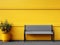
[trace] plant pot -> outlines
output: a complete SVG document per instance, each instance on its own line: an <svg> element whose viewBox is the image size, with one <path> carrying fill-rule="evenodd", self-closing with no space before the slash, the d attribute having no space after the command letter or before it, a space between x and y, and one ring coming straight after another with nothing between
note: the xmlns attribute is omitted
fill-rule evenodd
<svg viewBox="0 0 60 45"><path fill-rule="evenodd" d="M8 42L9 41L11 36L10 37L10 33L2 33L2 41L4 42Z"/></svg>

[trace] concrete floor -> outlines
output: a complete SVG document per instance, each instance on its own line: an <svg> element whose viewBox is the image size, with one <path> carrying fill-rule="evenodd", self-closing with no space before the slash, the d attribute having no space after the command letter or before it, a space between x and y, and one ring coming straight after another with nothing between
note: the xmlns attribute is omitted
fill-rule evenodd
<svg viewBox="0 0 60 45"><path fill-rule="evenodd" d="M60 45L60 41L24 41L26 42L22 41L18 41L8 42L4 42L0 41L0 45Z"/></svg>

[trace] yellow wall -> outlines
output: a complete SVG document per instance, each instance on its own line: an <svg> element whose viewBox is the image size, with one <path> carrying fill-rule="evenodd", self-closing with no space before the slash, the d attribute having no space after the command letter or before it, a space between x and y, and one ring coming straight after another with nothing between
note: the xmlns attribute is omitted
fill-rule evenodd
<svg viewBox="0 0 60 45"><path fill-rule="evenodd" d="M55 36L54 34L55 39L54 37L55 40L60 40L60 35L59 37L60 31L60 19L59 21L60 17L60 10L50 10L51 9L60 9L60 0L0 0L0 22L3 21L8 20L8 22L12 24L13 27L11 32L12 34L12 39L15 40L24 40L24 25L28 25L26 24L31 25L53 25L54 32ZM44 10L36 10L37 9L46 9ZM23 10L24 9L32 9L30 10ZM33 38L30 37L32 36L29 36L30 39L33 39ZM37 38L34 39L37 39L39 39L38 35ZM1 35L1 30L0 29L0 34ZM0 41L1 39L1 37L2 36L0 36ZM16 9L18 10L12 10L14 9ZM48 38L50 39L50 35ZM21 9L22 10L19 10L17 9ZM45 10L48 9L49 9L49 10ZM33 10L34 8L35 10ZM5 10L4 11L4 9L5 9ZM9 10L6 10L7 9ZM11 10L10 11L10 9L11 9ZM27 39L28 39L28 38L27 37ZM46 38L45 37L45 39L46 39Z"/></svg>
<svg viewBox="0 0 60 45"><path fill-rule="evenodd" d="M49 25L49 24L52 24L53 25L53 29L54 29L54 34L56 34L54 36L55 37L55 40L60 40L60 35L59 35L60 34L60 20L59 19L60 19L60 10L0 10L0 21L5 21L5 20L8 20L9 23L12 24L13 28L11 32L12 33L13 37L12 36L13 40L24 40L24 25L27 25L28 24L28 25L31 25L32 24L32 25ZM0 36L0 40L1 40L1 36ZM0 33L1 33L1 30ZM1 34L0 35L1 35ZM37 38L38 38L38 37Z"/></svg>
<svg viewBox="0 0 60 45"><path fill-rule="evenodd" d="M27 34L26 36L26 40L51 40L51 35L44 35L46 34L42 35L37 34L39 35L36 34L32 34L32 35Z"/></svg>
<svg viewBox="0 0 60 45"><path fill-rule="evenodd" d="M60 0L0 0L0 9L60 9Z"/></svg>

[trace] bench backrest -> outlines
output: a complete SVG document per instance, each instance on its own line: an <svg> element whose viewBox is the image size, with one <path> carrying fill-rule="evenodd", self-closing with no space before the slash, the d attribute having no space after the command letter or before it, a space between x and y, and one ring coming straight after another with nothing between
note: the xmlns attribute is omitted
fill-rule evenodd
<svg viewBox="0 0 60 45"><path fill-rule="evenodd" d="M52 31L52 25L26 25L26 29L24 30L29 31Z"/></svg>

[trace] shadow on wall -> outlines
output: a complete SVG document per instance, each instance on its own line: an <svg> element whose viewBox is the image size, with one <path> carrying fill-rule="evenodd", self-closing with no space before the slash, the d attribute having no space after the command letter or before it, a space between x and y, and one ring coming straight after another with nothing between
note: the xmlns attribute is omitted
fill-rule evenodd
<svg viewBox="0 0 60 45"><path fill-rule="evenodd" d="M26 34L26 40L51 40L51 35L47 35L47 34L42 35L38 34L39 35L35 34Z"/></svg>

